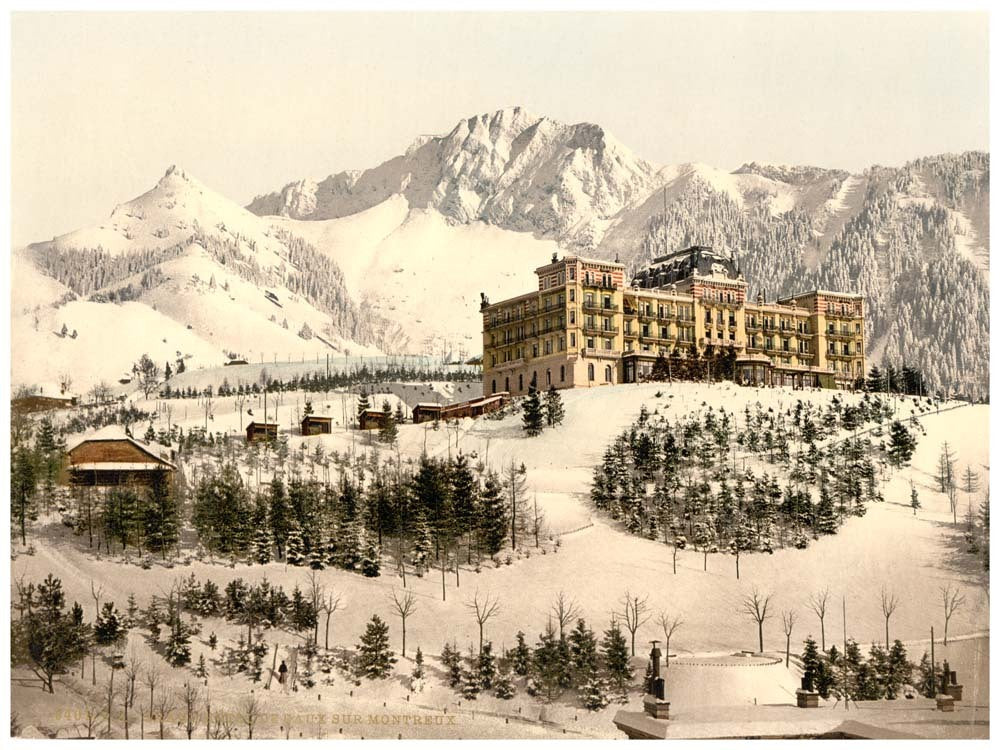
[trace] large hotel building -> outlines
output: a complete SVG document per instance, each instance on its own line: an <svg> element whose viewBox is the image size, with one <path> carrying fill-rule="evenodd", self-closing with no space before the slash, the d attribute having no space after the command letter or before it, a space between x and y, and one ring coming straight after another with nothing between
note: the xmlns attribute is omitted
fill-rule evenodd
<svg viewBox="0 0 1000 750"><path fill-rule="evenodd" d="M735 355L735 381L742 384L849 388L865 371L863 298L856 294L815 290L768 302L759 294L755 301L747 301L747 283L732 260L708 247L698 246L657 258L626 285L624 264L567 255L537 269L538 290L494 304L483 298L483 395L506 391L514 395L526 394L533 383L537 389L583 387L644 380L659 355L705 353L707 348L733 347Z"/></svg>

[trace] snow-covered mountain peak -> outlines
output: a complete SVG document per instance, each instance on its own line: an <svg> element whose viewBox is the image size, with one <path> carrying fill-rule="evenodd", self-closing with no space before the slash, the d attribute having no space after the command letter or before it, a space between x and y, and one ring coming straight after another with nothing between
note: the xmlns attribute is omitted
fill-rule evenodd
<svg viewBox="0 0 1000 750"><path fill-rule="evenodd" d="M411 208L436 210L451 220L462 223L480 220L508 229L531 232L540 238L555 239L567 247L594 247L599 242L609 221L623 209L644 198L654 186L655 167L634 154L597 124L585 123L567 125L514 106L461 119L446 135L419 138L401 155L358 175L342 172L314 184L306 180L288 184L279 191L255 198L247 208L258 215L278 215L301 219L329 219L359 213L397 194L405 196Z"/></svg>

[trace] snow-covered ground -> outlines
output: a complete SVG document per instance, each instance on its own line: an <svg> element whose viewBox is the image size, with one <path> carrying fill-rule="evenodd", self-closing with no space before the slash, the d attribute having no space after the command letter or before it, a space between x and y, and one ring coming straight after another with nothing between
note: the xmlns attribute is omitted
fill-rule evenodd
<svg viewBox="0 0 1000 750"><path fill-rule="evenodd" d="M989 633L988 597L977 560L965 553L960 531L952 527L948 498L935 490L934 471L941 443L948 441L961 469L970 464L988 485L988 406L948 405L919 419L925 428L910 467L892 476L883 490L887 502L869 506L865 517L851 518L837 535L820 538L807 548L741 556L741 579L737 581L731 556L709 555L707 573L698 552L680 551L676 576L672 573L671 549L661 543L631 536L594 512L587 499L592 468L613 436L633 421L641 406L674 417L708 402L739 413L748 402L787 409L798 397L824 404L835 394L685 383L612 386L564 392L566 423L530 440L523 435L518 415L497 421L469 419L435 430L429 425L401 425L398 446L404 460L425 450L436 456L460 449L498 468L509 460L526 465L529 492L543 510L551 540L536 550L530 540L509 565L485 565L478 573L463 565L458 588L453 573L447 577L447 600L442 602L440 576L407 577L408 588L418 597L418 611L407 622L408 655L419 645L426 655L438 654L447 638L466 651L478 638L477 626L464 605L477 592L499 595L502 609L485 630L497 649L512 647L516 631L525 630L531 643L544 627L552 601L561 590L575 598L594 629L603 631L626 589L648 597L652 612L678 614L685 620L670 646L681 657L727 654L755 647L756 626L736 612L741 598L754 587L773 593L775 610L792 609L799 615L792 641L795 652L807 634L819 637L819 623L808 607L809 595L828 586L834 605L826 624L827 642L842 642L841 601L846 603L848 636L866 646L885 637L878 590L885 585L902 603L890 621L891 636L911 643L910 658L919 661L932 625L940 638L943 626L939 586L955 585L967 599L948 624L952 646L937 646L937 658L948 657L981 702L989 702L982 640L953 640L957 636ZM423 705L424 716L448 706L454 711L477 711L475 719L464 713L460 730L432 728L426 736L502 736L522 732L561 735L562 730L614 737L611 717L616 706L593 714L564 701L544 707L520 695L511 703L487 697L457 706L458 697L432 677L426 692L407 698L403 676L383 685L337 685L270 701L289 711L316 707L319 693L324 711L399 712ZM269 580L287 589L304 582L309 571L281 564L228 566L195 561L171 570L155 567L150 570L89 554L69 531L54 523L41 532L34 555L20 555L12 564L12 574L36 581L51 572L63 579L69 599L90 603L90 580L104 583L104 598L123 606L130 591L143 597L166 590L172 578L192 574L224 583L236 577ZM403 583L390 569L374 580L332 568L318 573L323 584L343 596L342 610L334 614L331 640L346 647L355 643L373 612L389 622L394 647L398 649L398 618L393 616L390 594ZM285 394L278 421L294 449L303 441L341 452L377 450L366 435L341 427L341 415L353 411L353 397L316 398L314 410L332 414L338 424L331 435L301 438L290 427L302 394ZM726 702L744 705L756 698L772 700L794 688L797 678L782 665L724 677ZM676 678L667 682L679 705L702 704L705 686L680 663ZM194 402L174 402L170 419L186 426L200 425L204 415ZM225 432L239 430L239 414L219 400L210 429ZM348 736L414 736L407 728L342 727ZM783 651L784 639L777 616L765 624L765 651ZM236 696L248 683L212 676L212 691ZM518 723L516 731L483 711L513 714L512 722L543 717L553 725ZM636 641L642 654L660 629L652 621L640 628ZM14 705L26 706L36 687L14 685ZM235 638L236 626L211 621L221 640ZM919 492L922 507L915 517L909 505L910 480ZM899 417L913 413L913 399L896 400ZM267 637L292 645L293 635L269 632ZM315 724L304 736L338 732ZM203 649L204 634L196 643L195 660ZM397 673L407 675L411 667L401 661ZM432 675L440 664L431 657Z"/></svg>
<svg viewBox="0 0 1000 750"><path fill-rule="evenodd" d="M479 292L487 292L494 301L523 294L538 288L534 269L549 262L551 255L559 249L554 241L538 240L528 233L510 231L479 221L456 225L434 209L408 209L406 199L399 194L361 213L342 218L312 221L266 216L268 221L306 239L334 259L345 273L345 280L352 295L378 313L397 322L421 352L439 351L443 344L461 347L468 357L481 351L482 325L479 315Z"/></svg>

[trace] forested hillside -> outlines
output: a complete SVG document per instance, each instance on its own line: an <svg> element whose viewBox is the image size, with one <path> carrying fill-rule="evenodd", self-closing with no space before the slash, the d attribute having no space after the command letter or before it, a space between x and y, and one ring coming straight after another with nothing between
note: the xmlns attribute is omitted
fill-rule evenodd
<svg viewBox="0 0 1000 750"><path fill-rule="evenodd" d="M988 192L989 156L981 152L923 158L896 169L875 167L862 174L865 187L860 208L832 238L827 237L828 248L813 265L806 261L823 241L828 216L798 207L777 216L761 203L741 206L730 196L697 179L647 223L644 237L633 256L622 258L634 269L665 252L693 244L709 244L738 253L751 297L763 291L769 299L815 287L837 291L856 291L866 296L870 362L887 358L898 366L907 364L925 371L930 387L949 389L978 399L987 395L989 347L988 251Z"/></svg>

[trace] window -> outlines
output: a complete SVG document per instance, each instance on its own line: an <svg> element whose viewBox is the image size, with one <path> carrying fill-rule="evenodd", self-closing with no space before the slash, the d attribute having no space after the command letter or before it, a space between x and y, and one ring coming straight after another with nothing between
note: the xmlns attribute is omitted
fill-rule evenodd
<svg viewBox="0 0 1000 750"><path fill-rule="evenodd" d="M552 350L552 343L551 339L547 339L544 343L544 350L546 355L551 354Z"/></svg>
<svg viewBox="0 0 1000 750"><path fill-rule="evenodd" d="M497 357L495 354L491 355L491 361L492 359L491 365L495 367L497 363Z"/></svg>
<svg viewBox="0 0 1000 750"><path fill-rule="evenodd" d="M561 292L558 296L558 303L557 301L558 306L563 306L565 303L565 295Z"/></svg>
<svg viewBox="0 0 1000 750"><path fill-rule="evenodd" d="M576 323L575 314L575 310L571 308L569 315L569 322L572 326Z"/></svg>
<svg viewBox="0 0 1000 750"><path fill-rule="evenodd" d="M594 301L594 297L592 293L587 293L584 300L584 304L588 306L593 306Z"/></svg>
<svg viewBox="0 0 1000 750"><path fill-rule="evenodd" d="M565 380L565 365L561 365L560 368L560 382L564 382Z"/></svg>
<svg viewBox="0 0 1000 750"><path fill-rule="evenodd" d="M610 383L612 382L612 369L610 365L605 366L605 382Z"/></svg>
<svg viewBox="0 0 1000 750"><path fill-rule="evenodd" d="M491 394L495 394L497 391L497 383L495 379L493 379L491 384L492 388L491 390Z"/></svg>
<svg viewBox="0 0 1000 750"><path fill-rule="evenodd" d="M603 305L604 309L611 309L611 298L608 294L603 297Z"/></svg>
<svg viewBox="0 0 1000 750"><path fill-rule="evenodd" d="M576 336L575 332L571 333L570 334L570 344L571 348L575 348L576 346Z"/></svg>
<svg viewBox="0 0 1000 750"><path fill-rule="evenodd" d="M560 335L558 342L558 350L561 351L565 350L565 337L561 336Z"/></svg>
<svg viewBox="0 0 1000 750"><path fill-rule="evenodd" d="M532 347L532 357L537 357L538 355L538 346L539 345L535 344Z"/></svg>
<svg viewBox="0 0 1000 750"><path fill-rule="evenodd" d="M705 323L710 325L712 321L711 310L706 310L705 313Z"/></svg>
<svg viewBox="0 0 1000 750"><path fill-rule="evenodd" d="M533 388L537 388L537 372L533 371L530 383L530 387Z"/></svg>
<svg viewBox="0 0 1000 750"><path fill-rule="evenodd" d="M660 332L660 338L664 339L668 338L668 329L664 327L661 327Z"/></svg>
<svg viewBox="0 0 1000 750"><path fill-rule="evenodd" d="M586 341L587 347L591 349L595 348L595 339L592 337L588 337Z"/></svg>
<svg viewBox="0 0 1000 750"><path fill-rule="evenodd" d="M570 302L575 301L575 289L571 288L569 291L569 298ZM573 274L571 269L571 279Z"/></svg>
<svg viewBox="0 0 1000 750"><path fill-rule="evenodd" d="M546 385L550 385L552 384L551 371L552 370L548 369L546 371Z"/></svg>
<svg viewBox="0 0 1000 750"><path fill-rule="evenodd" d="M519 390L523 390L523 374L519 374L518 379L518 388Z"/></svg>
<svg viewBox="0 0 1000 750"><path fill-rule="evenodd" d="M505 391L509 392L510 388L509 377L505 377Z"/></svg>
<svg viewBox="0 0 1000 750"><path fill-rule="evenodd" d="M610 339L605 339L604 342L604 349L607 350L611 350L613 347L613 341Z"/></svg>
<svg viewBox="0 0 1000 750"><path fill-rule="evenodd" d="M595 378L594 367L593 363L588 363L588 380L593 382Z"/></svg>

